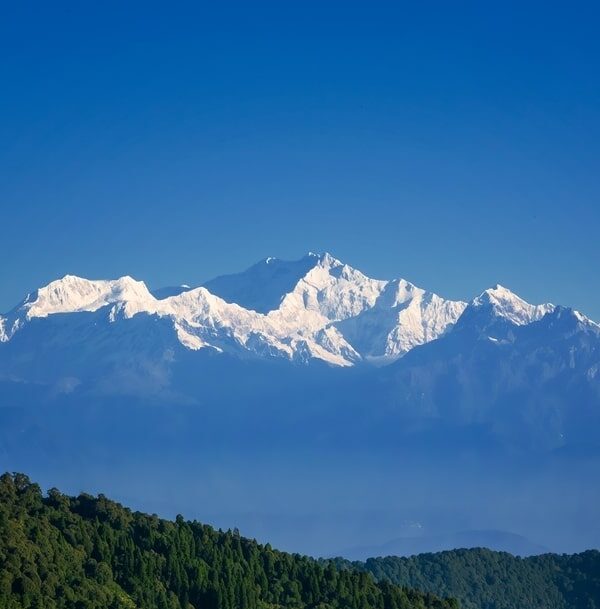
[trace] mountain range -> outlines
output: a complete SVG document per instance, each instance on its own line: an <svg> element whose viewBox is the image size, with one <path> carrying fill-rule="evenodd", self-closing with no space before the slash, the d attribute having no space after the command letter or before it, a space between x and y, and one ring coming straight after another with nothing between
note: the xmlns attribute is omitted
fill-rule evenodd
<svg viewBox="0 0 600 609"><path fill-rule="evenodd" d="M305 363L317 359L336 366L349 366L368 361L387 363L395 360L416 346L434 340L450 328L463 313L466 303L445 300L404 280L385 281L371 279L328 254L317 255L311 253L294 263L268 258L240 274L219 277L197 288L161 289L151 293L143 282L126 277L110 281L93 281L73 276L66 276L28 295L22 303L0 320L0 340L5 343L19 342L19 335L32 320L46 319L55 315L78 314L79 326L91 323L100 343L107 324L124 325L134 317L144 317L146 323L167 322L171 336L164 336L163 350L180 345L190 350L211 349L247 357L279 357ZM515 300L515 319L520 315L519 322L532 319L546 309L529 308Z"/></svg>
<svg viewBox="0 0 600 609"><path fill-rule="evenodd" d="M40 342L51 333L54 348L70 348L85 339L88 350L109 340L120 340L122 344L114 347L131 348L126 356L141 355L134 350L153 349L163 355L170 349L182 347L191 351L209 349L242 357L279 358L305 363L317 360L336 366L354 366L364 363L389 365L417 347L429 343L456 330L477 332L479 336L503 346L514 340L514 332L558 311L553 304L531 305L498 284L469 302L453 301L418 287L404 279L386 280L372 279L330 255L309 253L298 261L288 262L269 257L241 273L218 277L196 288L185 286L150 291L144 283L127 276L114 280L91 280L69 275L52 282L30 294L10 312L0 317L0 339L4 353L3 377L7 377L8 358L14 356L35 333L40 333ZM559 309L557 316L568 315L582 332L599 334L600 326L577 312ZM161 327L160 342L151 345L140 336L146 334L157 338L156 325ZM128 346L126 337L136 332L141 335Z"/></svg>
<svg viewBox="0 0 600 609"><path fill-rule="evenodd" d="M489 545L518 552L524 547L577 552L600 542L600 531L592 507L600 497L591 481L600 468L600 325L568 306L529 303L498 284L467 302L448 300L402 279L374 280L330 255L310 253L293 263L269 257L240 273L218 277L198 287L170 286L153 290L129 276L114 280L90 280L68 275L34 291L0 319L0 466L6 470L27 470L40 479L54 482L57 470L64 488L77 490L83 481L131 502L131 479L153 481L136 492L142 507L171 514L175 507L166 490L175 476L185 511L222 522L223 514L285 548L326 555L343 548L384 546L399 538L398 547L410 547L400 524L408 519L425 523L418 550L441 549L465 531L492 531ZM383 518L369 516L379 509L396 516ZM323 514L324 502L334 511Z"/></svg>

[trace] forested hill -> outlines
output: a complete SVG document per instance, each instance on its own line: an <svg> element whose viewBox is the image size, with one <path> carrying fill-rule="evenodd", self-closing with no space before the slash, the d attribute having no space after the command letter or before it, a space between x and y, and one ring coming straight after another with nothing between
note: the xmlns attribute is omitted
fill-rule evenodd
<svg viewBox="0 0 600 609"><path fill-rule="evenodd" d="M600 609L600 551L589 551L573 555L562 555L550 554L520 558L504 552L497 552L485 549L461 549L430 554L422 554L406 558L400 557L371 558L364 562L351 562L340 559L336 560L337 566L363 570L371 574L380 581L388 581L400 585L419 588L436 594L458 598L464 609Z"/></svg>
<svg viewBox="0 0 600 609"><path fill-rule="evenodd" d="M214 609L262 609L283 607L301 609L456 609L459 603L393 585L387 582L376 583L368 573L350 570L337 570L333 564L323 565L310 558L276 551L232 532L222 532L196 522L189 522L180 517L174 522L132 511L102 496L69 497L54 489L44 496L39 487L22 474L4 474L0 479L0 608L5 609Z"/></svg>

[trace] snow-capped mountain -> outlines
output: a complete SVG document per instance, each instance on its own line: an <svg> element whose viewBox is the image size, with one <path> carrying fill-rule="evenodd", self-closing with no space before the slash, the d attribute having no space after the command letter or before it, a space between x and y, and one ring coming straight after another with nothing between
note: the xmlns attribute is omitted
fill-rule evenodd
<svg viewBox="0 0 600 609"><path fill-rule="evenodd" d="M490 310L494 316L504 318L516 325L524 325L540 319L547 313L552 311L554 307L552 304L533 305L526 302L506 288L498 284L492 288L486 290L471 303L473 308L480 308Z"/></svg>
<svg viewBox="0 0 600 609"><path fill-rule="evenodd" d="M502 340L510 336L514 328L527 325L540 319L554 310L554 305L550 304L533 305L526 302L506 288L499 284L487 290L471 301L464 311L456 329L467 328L493 340Z"/></svg>
<svg viewBox="0 0 600 609"><path fill-rule="evenodd" d="M151 293L143 282L126 277L110 281L94 281L68 275L41 288L29 296L14 310L2 318L0 340L9 343L30 320L61 314L77 314L101 311L103 315L93 318L98 336L102 336L103 326L100 322L124 324L135 316L156 317L169 320L173 330L172 340L190 350L209 348L245 355L280 357L296 361L321 360L333 365L346 366L365 360L392 361L414 347L437 338L455 323L465 307L465 303L445 300L402 280L387 281L372 279L328 254L310 254L297 261L289 262L268 258L242 273L217 278L198 288L163 289Z"/></svg>
<svg viewBox="0 0 600 609"><path fill-rule="evenodd" d="M328 254L309 254L292 263L269 257L239 274L219 277L199 287L179 286L150 291L144 283L126 276L115 280L91 280L68 275L36 290L0 320L0 378L51 383L53 378L81 379L92 375L135 376L141 385L146 374L161 386L168 384L170 371L178 361L200 352L223 353L245 360L280 360L303 363L318 362L341 368L363 364L390 365L416 349L434 344L434 349L423 351L419 358L456 344L462 354L467 345L473 351L480 340L501 345L514 343L520 329L541 322L556 310L552 304L531 305L501 286L494 286L469 302L446 300L403 279L387 280L373 279ZM575 312L586 326L597 327L590 320ZM432 374L427 365L420 377Z"/></svg>

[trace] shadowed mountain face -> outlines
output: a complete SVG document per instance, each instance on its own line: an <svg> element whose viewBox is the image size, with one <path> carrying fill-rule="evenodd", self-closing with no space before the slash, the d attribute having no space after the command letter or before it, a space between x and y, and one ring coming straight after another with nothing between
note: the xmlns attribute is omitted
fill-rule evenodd
<svg viewBox="0 0 600 609"><path fill-rule="evenodd" d="M570 309L557 307L539 320L524 326L516 326L503 319L492 318L484 311L473 312L468 308L451 333L421 348L416 349L384 371L389 388L405 414L412 412L415 418L429 417L474 424L485 424L506 442L517 442L548 449L598 441L597 425L600 421L600 379L596 374L600 357L600 329Z"/></svg>
<svg viewBox="0 0 600 609"><path fill-rule="evenodd" d="M468 531L496 531L489 543L519 553L523 547L577 550L600 543L600 532L594 512L600 493L591 482L600 470L600 327L579 313L563 307L529 304L499 285L467 303L449 301L402 280L373 280L326 254L290 263L269 258L241 274L216 279L202 287L148 291L143 283L127 278L97 282L69 276L37 291L0 319L0 466L5 470L25 470L51 485L60 484L68 490L103 490L144 508L170 516L180 511L274 541L282 548L326 555L357 546L380 546L396 539L412 539L403 522L419 522L419 549L433 548Z"/></svg>
<svg viewBox="0 0 600 609"><path fill-rule="evenodd" d="M228 302L238 304L246 308L265 314L271 311L278 309L284 297L293 290L301 279L319 263L319 255L310 253L297 261L290 262L271 257L262 260L245 271L237 274L219 276L205 283L204 287L217 296Z"/></svg>

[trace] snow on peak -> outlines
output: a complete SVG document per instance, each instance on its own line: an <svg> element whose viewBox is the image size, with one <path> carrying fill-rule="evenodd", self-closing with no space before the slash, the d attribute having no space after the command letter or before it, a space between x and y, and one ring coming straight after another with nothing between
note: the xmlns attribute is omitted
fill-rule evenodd
<svg viewBox="0 0 600 609"><path fill-rule="evenodd" d="M141 306L154 299L143 282L134 280L131 276L125 276L115 280L90 280L72 275L67 275L62 278L52 282L46 286L39 289L23 303L22 308L26 313L27 319L38 317L45 317L52 314L88 311L95 311L108 304L120 302L125 303L136 303Z"/></svg>
<svg viewBox="0 0 600 609"><path fill-rule="evenodd" d="M573 308L562 306L556 306L552 312L552 315L547 318L550 323L560 322L567 325L571 324L579 329L590 329L596 332L600 329L600 325Z"/></svg>
<svg viewBox="0 0 600 609"><path fill-rule="evenodd" d="M336 324L348 340L366 359L375 363L388 363L402 356L416 346L435 340L453 326L466 307L464 302L446 300L431 292L426 291L403 279L398 279L388 282L372 308L367 309L364 313Z"/></svg>
<svg viewBox="0 0 600 609"><path fill-rule="evenodd" d="M332 268L336 267L343 266L343 263L328 252L324 252L320 254L312 255L318 260L318 264L325 268Z"/></svg>
<svg viewBox="0 0 600 609"><path fill-rule="evenodd" d="M404 279L389 281L373 279L327 254L318 256L319 261L283 300L279 309L270 313L269 317L282 320L286 323L295 323L306 329L316 330L333 325L349 345L364 358L374 361L387 362L399 357L415 346L435 339L447 330L463 312L466 303L449 301L419 288Z"/></svg>
<svg viewBox="0 0 600 609"><path fill-rule="evenodd" d="M600 324L592 320L577 310L572 309L572 313L575 318L579 322L585 325L594 326L592 327L600 328Z"/></svg>
<svg viewBox="0 0 600 609"><path fill-rule="evenodd" d="M524 325L540 319L547 313L554 309L554 305L548 303L537 305L533 305L527 302L500 284L496 284L495 286L486 290L471 302L474 307L491 307L491 309L496 316L505 318L517 325Z"/></svg>
<svg viewBox="0 0 600 609"><path fill-rule="evenodd" d="M313 258L318 262L295 284L291 291L284 296L279 307L270 314L288 320L295 320L299 323L311 328L320 327L329 322L338 321L357 315L366 309L372 307L387 283L386 281L372 279L367 277L359 271L339 261L326 252Z"/></svg>

